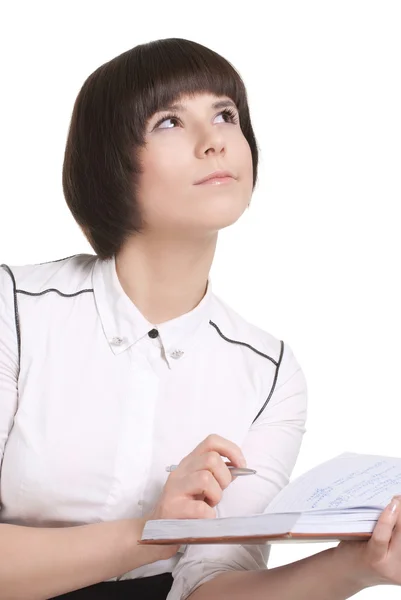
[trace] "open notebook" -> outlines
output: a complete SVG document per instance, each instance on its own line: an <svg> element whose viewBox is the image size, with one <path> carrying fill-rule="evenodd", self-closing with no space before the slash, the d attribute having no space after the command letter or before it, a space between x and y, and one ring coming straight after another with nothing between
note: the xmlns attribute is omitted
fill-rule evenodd
<svg viewBox="0 0 401 600"><path fill-rule="evenodd" d="M147 544L250 543L275 543L293 541L317 542L369 539L378 518L393 496L401 494L401 458L351 453L344 453L315 467L288 484L272 501L263 514L240 517L232 517L209 519L180 519L147 521L140 543Z"/></svg>

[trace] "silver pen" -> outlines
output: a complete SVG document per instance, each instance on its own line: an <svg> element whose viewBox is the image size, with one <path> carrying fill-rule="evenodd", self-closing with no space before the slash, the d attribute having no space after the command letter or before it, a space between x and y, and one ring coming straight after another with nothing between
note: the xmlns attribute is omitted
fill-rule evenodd
<svg viewBox="0 0 401 600"><path fill-rule="evenodd" d="M233 476L237 476L250 475L256 474L257 472L256 470L247 468L241 468L232 466L228 466L228 468ZM178 466L179 465L171 465L166 467L166 472L171 472L175 470Z"/></svg>

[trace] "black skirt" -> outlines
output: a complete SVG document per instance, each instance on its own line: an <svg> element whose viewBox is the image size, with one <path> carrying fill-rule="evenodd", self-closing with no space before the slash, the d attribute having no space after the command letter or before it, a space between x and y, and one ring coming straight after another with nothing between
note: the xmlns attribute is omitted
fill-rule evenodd
<svg viewBox="0 0 401 600"><path fill-rule="evenodd" d="M134 600L165 600L169 592L173 582L172 574L169 572L153 576L141 578L116 581L110 581L102 582L61 595L48 600L61 599L70 599L78 600L82 599L103 600L123 600L127 599Z"/></svg>

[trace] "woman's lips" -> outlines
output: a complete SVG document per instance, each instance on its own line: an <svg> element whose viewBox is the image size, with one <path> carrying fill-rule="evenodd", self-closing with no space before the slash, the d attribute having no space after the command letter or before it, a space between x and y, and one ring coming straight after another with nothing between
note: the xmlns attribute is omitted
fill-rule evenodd
<svg viewBox="0 0 401 600"><path fill-rule="evenodd" d="M234 181L236 180L232 177L214 177L196 185L202 186L205 185L217 185L226 184Z"/></svg>

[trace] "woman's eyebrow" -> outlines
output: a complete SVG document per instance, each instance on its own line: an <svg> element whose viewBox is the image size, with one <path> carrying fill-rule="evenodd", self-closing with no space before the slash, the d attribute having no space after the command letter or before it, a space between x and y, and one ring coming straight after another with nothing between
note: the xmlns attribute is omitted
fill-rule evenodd
<svg viewBox="0 0 401 600"><path fill-rule="evenodd" d="M235 103L230 100L221 100L212 104L211 107L213 109L217 109L224 108L228 106L231 106L237 109L237 107ZM162 107L158 108L157 112L176 110L177 111L179 110L184 112L188 109L183 105L179 103L177 103L164 107Z"/></svg>

